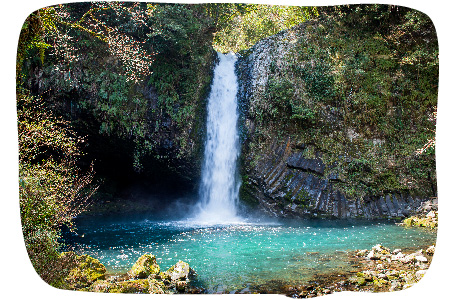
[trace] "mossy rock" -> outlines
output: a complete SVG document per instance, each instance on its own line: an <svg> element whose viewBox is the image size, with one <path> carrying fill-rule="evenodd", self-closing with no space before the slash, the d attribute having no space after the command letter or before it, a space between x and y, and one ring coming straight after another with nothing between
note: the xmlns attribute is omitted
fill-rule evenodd
<svg viewBox="0 0 455 300"><path fill-rule="evenodd" d="M362 286L366 285L366 281L364 277L357 277L357 284L358 286Z"/></svg>
<svg viewBox="0 0 455 300"><path fill-rule="evenodd" d="M113 285L114 284L105 280L99 280L95 282L88 288L82 290L86 291L102 293L108 293L110 289Z"/></svg>
<svg viewBox="0 0 455 300"><path fill-rule="evenodd" d="M106 268L99 260L91 257L87 255L75 256L75 261L72 268L69 273L65 278L65 282L68 283L71 289L78 289L85 288L89 286L95 282L95 281L105 279ZM65 253L61 255L62 260L69 255L68 253Z"/></svg>
<svg viewBox="0 0 455 300"><path fill-rule="evenodd" d="M136 280L131 280L127 281L117 282L110 287L108 291L110 293L127 293L144 294L148 294L149 292L149 286L150 288L149 281L146 279L138 279Z"/></svg>
<svg viewBox="0 0 455 300"><path fill-rule="evenodd" d="M171 280L171 276L166 272L161 272L154 277L157 279L161 279L163 281L167 280L169 281Z"/></svg>
<svg viewBox="0 0 455 300"><path fill-rule="evenodd" d="M156 263L156 259L154 255L149 255L151 254L146 253L139 258L133 266L131 270L128 272L131 277L141 279L146 278L150 275L153 274L157 274L160 272L160 268L158 264Z"/></svg>
<svg viewBox="0 0 455 300"><path fill-rule="evenodd" d="M387 285L387 281L383 279L379 278L375 276L373 278L373 284L375 288L381 288L385 286L383 285Z"/></svg>
<svg viewBox="0 0 455 300"><path fill-rule="evenodd" d="M151 294L165 294L166 289L167 291L166 287L163 282L156 279L150 279L150 278L148 279L149 283L149 288L148 292Z"/></svg>

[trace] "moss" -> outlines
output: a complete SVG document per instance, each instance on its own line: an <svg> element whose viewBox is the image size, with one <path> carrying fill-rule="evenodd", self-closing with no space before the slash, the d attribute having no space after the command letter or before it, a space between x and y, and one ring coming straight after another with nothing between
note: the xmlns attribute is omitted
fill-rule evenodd
<svg viewBox="0 0 455 300"><path fill-rule="evenodd" d="M309 193L303 187L297 194L295 197L294 202L295 203L299 204L302 208L304 208L308 207L308 203L311 201L311 197Z"/></svg>
<svg viewBox="0 0 455 300"><path fill-rule="evenodd" d="M156 263L156 259L154 255L151 255L146 253L140 257L132 267L132 268L129 272L130 275L137 278L145 278L151 274L157 274L160 272L160 268L158 264Z"/></svg>
<svg viewBox="0 0 455 300"><path fill-rule="evenodd" d="M358 277L357 280L357 285L362 286L366 285L366 281L364 277Z"/></svg>
<svg viewBox="0 0 455 300"><path fill-rule="evenodd" d="M105 279L106 268L100 261L87 255L83 255L81 256L76 256L76 266L70 270L68 276L66 276L65 281L69 284L71 288L82 288L87 287L96 281L99 280ZM61 254L65 256L68 254Z"/></svg>
<svg viewBox="0 0 455 300"><path fill-rule="evenodd" d="M402 221L402 224L408 227L423 227L427 228L434 229L438 227L438 215L439 214L435 213L435 217L427 216L412 216L407 218Z"/></svg>
<svg viewBox="0 0 455 300"><path fill-rule="evenodd" d="M166 290L166 287L164 283L155 279L149 279L149 288L148 292L152 294L164 294Z"/></svg>
<svg viewBox="0 0 455 300"><path fill-rule="evenodd" d="M373 285L375 289L378 289L383 287L383 286L388 284L389 283L385 280L380 278L377 278L376 275L373 279Z"/></svg>
<svg viewBox="0 0 455 300"><path fill-rule="evenodd" d="M149 293L149 281L146 279L136 279L138 280L134 280L119 282L114 283L108 290L109 293L139 293L144 294Z"/></svg>
<svg viewBox="0 0 455 300"><path fill-rule="evenodd" d="M157 277L160 277L158 278L164 281L165 280L171 280L171 276L166 272L160 272Z"/></svg>

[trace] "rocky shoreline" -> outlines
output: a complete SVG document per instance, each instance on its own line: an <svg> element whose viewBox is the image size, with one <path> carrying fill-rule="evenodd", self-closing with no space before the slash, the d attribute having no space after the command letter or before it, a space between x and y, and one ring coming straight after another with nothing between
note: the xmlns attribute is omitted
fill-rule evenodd
<svg viewBox="0 0 455 300"><path fill-rule="evenodd" d="M337 292L348 291L375 292L391 292L405 289L410 287L419 281L425 274L431 262L435 248L434 244L428 247L417 251L403 251L400 249L391 250L379 244L374 246L371 250L363 249L350 254L353 263L358 263L357 268L350 273L334 274L327 276L318 276L307 284L299 286L287 286L283 287L283 293L292 298L311 298Z"/></svg>
<svg viewBox="0 0 455 300"><path fill-rule="evenodd" d="M377 244L370 249L364 249L355 251L349 254L349 258L355 270L350 273L336 273L326 276L315 276L314 280L305 285L299 286L284 286L282 290L287 296L295 298L311 298L343 291L382 292L389 292L407 289L422 279L430 265L435 251L435 245L429 245L423 249L409 249L405 250L397 249L392 250L381 245ZM396 225L411 227L423 227L427 230L436 230L438 226L438 211L437 200L424 202L419 209L417 215L406 218L401 222Z"/></svg>
<svg viewBox="0 0 455 300"><path fill-rule="evenodd" d="M187 294L198 293L202 293L203 289L189 286L189 282L196 277L195 271L185 262L179 261L167 270L163 272L160 267L156 262L155 256L148 253L142 255L127 273L122 275L116 276L106 274L106 268L100 261L87 255L78 256L73 252L65 252L60 255L61 261L67 265L67 275L62 281L60 285L62 288L70 290L105 293L124 293L147 294L176 294L183 293Z"/></svg>

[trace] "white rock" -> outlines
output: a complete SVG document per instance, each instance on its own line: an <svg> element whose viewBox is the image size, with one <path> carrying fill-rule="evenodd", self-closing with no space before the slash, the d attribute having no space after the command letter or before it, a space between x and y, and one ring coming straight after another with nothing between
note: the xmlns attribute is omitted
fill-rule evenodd
<svg viewBox="0 0 455 300"><path fill-rule="evenodd" d="M409 254L399 260L403 263L407 263L414 262L417 260L415 259L416 255L414 254Z"/></svg>
<svg viewBox="0 0 455 300"><path fill-rule="evenodd" d="M415 260L419 262L428 262L428 259L426 257L422 256L415 256Z"/></svg>
<svg viewBox="0 0 455 300"><path fill-rule="evenodd" d="M371 250L367 256L367 258L369 258L371 260L379 260L381 256L381 255L377 253L373 250Z"/></svg>
<svg viewBox="0 0 455 300"><path fill-rule="evenodd" d="M425 216L429 218L434 218L436 216L435 211L431 211Z"/></svg>
<svg viewBox="0 0 455 300"><path fill-rule="evenodd" d="M402 250L400 249L394 249L392 252L392 254L397 255L399 252L400 254Z"/></svg>
<svg viewBox="0 0 455 300"><path fill-rule="evenodd" d="M382 252L380 251L386 250L387 252L391 252L389 251L391 250L385 247L380 244L375 245L372 249L372 250L378 251L376 252Z"/></svg>

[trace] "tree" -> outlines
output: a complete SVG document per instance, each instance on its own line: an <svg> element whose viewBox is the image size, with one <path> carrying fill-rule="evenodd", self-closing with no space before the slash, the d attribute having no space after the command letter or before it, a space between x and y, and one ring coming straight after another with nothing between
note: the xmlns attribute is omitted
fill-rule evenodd
<svg viewBox="0 0 455 300"><path fill-rule="evenodd" d="M262 39L299 24L313 17L318 17L317 7L288 6L253 4L237 6L220 4L221 6L214 6L218 10L223 11L219 20L214 39L214 47L217 51L226 52L230 51L234 52L238 52L249 48Z"/></svg>
<svg viewBox="0 0 455 300"><path fill-rule="evenodd" d="M82 155L79 147L84 141L72 131L68 123L54 116L37 97L32 96L28 90L24 88L24 61L33 59L37 55L42 64L44 57L43 51L50 47L43 38L44 32L42 15L36 12L28 17L23 26L19 40L16 70L18 75L16 89L18 117L19 163L19 199L23 234L26 248L33 266L43 280L56 287L61 286L62 282L63 267L59 252L60 244L58 240L60 236L60 230L63 225L73 229L73 219L87 208L89 199L96 189L91 183L93 178L94 172L91 166L84 174L77 164L77 158Z"/></svg>

